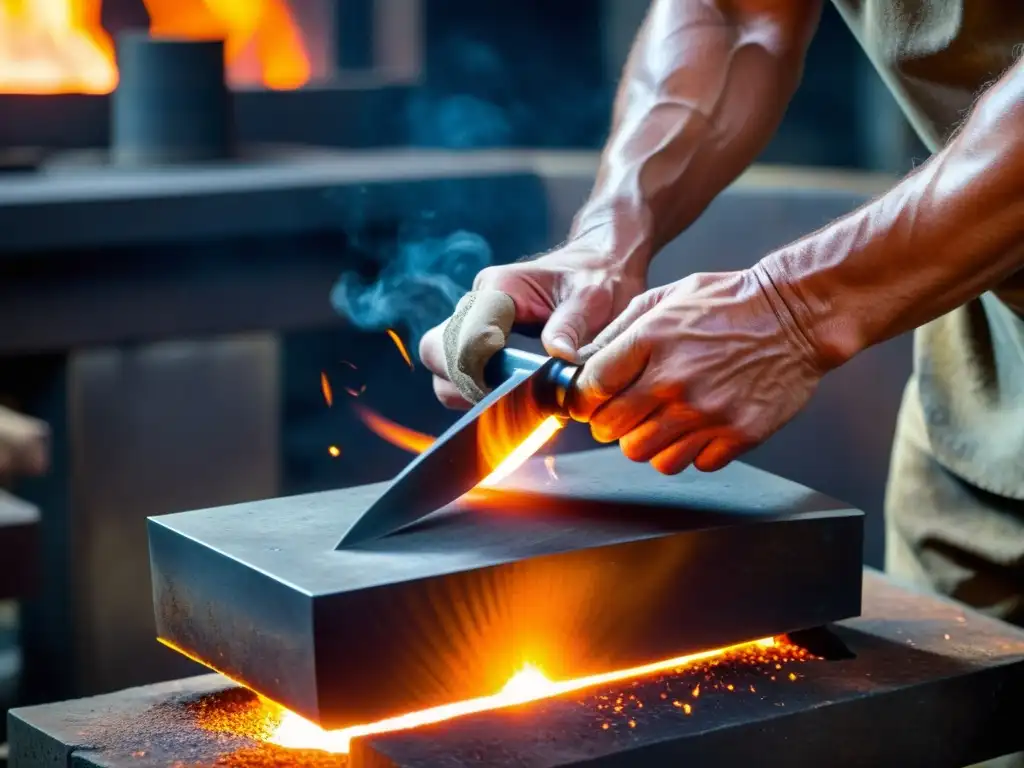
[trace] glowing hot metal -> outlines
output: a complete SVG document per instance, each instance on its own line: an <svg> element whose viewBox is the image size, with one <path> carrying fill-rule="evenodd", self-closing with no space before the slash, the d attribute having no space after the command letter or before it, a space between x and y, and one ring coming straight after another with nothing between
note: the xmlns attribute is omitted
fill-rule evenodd
<svg viewBox="0 0 1024 768"><path fill-rule="evenodd" d="M495 354L485 367L484 378L491 391L405 468L344 534L336 549L347 548L394 533L447 506L475 488L496 486L559 431L568 413L568 401L579 369L561 361L511 349L504 349Z"/></svg>
<svg viewBox="0 0 1024 768"><path fill-rule="evenodd" d="M527 663L496 694L452 703L385 719L377 722L335 730L327 730L261 696L268 721L260 735L264 741L286 748L348 754L353 739L362 737L412 729L477 713L507 708L617 682L633 680L672 670L677 671L704 661L733 659L741 663L764 663L767 649L777 649L785 660L803 661L812 658L807 652L783 639L766 638L723 648L666 659L652 663L568 680L552 681L535 665ZM216 717L198 723L211 730L221 730L226 723ZM690 715L693 710L691 704L678 702L677 706Z"/></svg>

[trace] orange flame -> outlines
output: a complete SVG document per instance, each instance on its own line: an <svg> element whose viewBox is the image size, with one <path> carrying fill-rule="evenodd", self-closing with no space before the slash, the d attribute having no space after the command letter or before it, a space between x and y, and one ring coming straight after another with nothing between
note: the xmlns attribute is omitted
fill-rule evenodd
<svg viewBox="0 0 1024 768"><path fill-rule="evenodd" d="M100 94L112 92L119 82L113 43L101 24L101 0L0 0L0 92L35 94L81 93ZM275 89L295 89L307 83L311 75L310 62L300 33L285 0L144 0L151 19L150 31L153 35L203 39L225 39L225 57L233 82L241 80Z"/></svg>
<svg viewBox="0 0 1024 768"><path fill-rule="evenodd" d="M32 94L76 93L99 94L112 92L118 83L113 43L102 27L100 16L100 0L0 0L0 92Z"/></svg>
<svg viewBox="0 0 1024 768"><path fill-rule="evenodd" d="M391 329L387 329L387 333L398 349L403 358L410 369L414 369L414 365L408 352L405 346L397 332Z"/></svg>
<svg viewBox="0 0 1024 768"><path fill-rule="evenodd" d="M390 718L373 723L328 731L286 709L264 699L264 703L276 720L265 740L282 747L345 754L349 752L352 739L366 736L410 729L476 713L511 707L621 681L634 680L670 670L679 670L707 660L731 657L742 659L758 658L766 649L780 647L780 643L772 637L719 649L686 655L639 666L562 681L552 681L537 667L528 663L504 685L497 694L453 703ZM781 648L796 658L803 658L807 653L795 648ZM691 704L685 704L686 715L692 712Z"/></svg>
<svg viewBox="0 0 1024 768"><path fill-rule="evenodd" d="M151 34L162 36L184 37L189 39L218 38L225 39L225 57L233 79L261 84L272 89L294 89L306 84L311 76L310 62L299 31L285 0L144 0L151 19ZM246 65L251 63L251 69L247 72Z"/></svg>
<svg viewBox="0 0 1024 768"><path fill-rule="evenodd" d="M353 404L356 414L365 425L377 435L393 445L409 452L417 454L424 452L437 439L433 436L410 429L390 420L365 406Z"/></svg>

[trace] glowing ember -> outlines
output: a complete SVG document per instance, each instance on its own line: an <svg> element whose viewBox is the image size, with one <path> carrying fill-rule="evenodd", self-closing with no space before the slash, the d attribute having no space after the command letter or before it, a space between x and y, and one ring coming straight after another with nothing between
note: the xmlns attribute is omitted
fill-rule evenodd
<svg viewBox="0 0 1024 768"><path fill-rule="evenodd" d="M333 404L333 394L329 380L325 372L321 372L320 378L321 382L321 389L326 403L330 408Z"/></svg>
<svg viewBox="0 0 1024 768"><path fill-rule="evenodd" d="M403 358L410 369L414 369L414 365L408 352L399 335L393 329L387 329L387 333L398 349Z"/></svg>
<svg viewBox="0 0 1024 768"><path fill-rule="evenodd" d="M505 459L485 478L480 482L479 487L490 488L496 485L509 476L532 456L558 432L563 426L563 422L556 417L550 417L545 420L524 440L507 455Z"/></svg>
<svg viewBox="0 0 1024 768"><path fill-rule="evenodd" d="M77 93L100 94L112 92L118 83L113 43L101 25L99 0L0 0L0 92L34 94Z"/></svg>
<svg viewBox="0 0 1024 768"><path fill-rule="evenodd" d="M803 660L811 657L806 652L781 640L767 638L716 650L693 654L622 670L563 681L552 681L537 667L527 664L496 694L432 708L391 718L370 724L329 731L267 700L262 700L265 716L263 725L256 736L272 744L287 748L342 753L348 753L352 738L410 729L471 714L514 706L619 682L630 681L663 673L677 673L704 663L708 670L721 663L730 661L751 665L768 662L765 653L773 653L786 660ZM622 693L614 697L603 695L597 697L597 708L600 713L607 709L625 718L627 727L636 728L638 713L644 705L635 695ZM210 717L208 722L201 720L200 726L220 731L231 728L219 717ZM695 711L695 705L674 700L672 705L689 715ZM607 730L610 723L604 722L600 727ZM709 672L704 679L712 680Z"/></svg>
<svg viewBox="0 0 1024 768"><path fill-rule="evenodd" d="M340 449L336 445L331 445L328 449L329 454L335 458L339 457L341 453Z"/></svg>

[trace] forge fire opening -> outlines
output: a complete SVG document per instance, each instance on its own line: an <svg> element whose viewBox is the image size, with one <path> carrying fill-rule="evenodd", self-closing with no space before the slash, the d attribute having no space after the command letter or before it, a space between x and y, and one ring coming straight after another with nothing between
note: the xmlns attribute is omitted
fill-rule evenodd
<svg viewBox="0 0 1024 768"><path fill-rule="evenodd" d="M104 3L117 3L117 8L128 7L126 0L0 0L0 94L106 94L116 89L119 79L113 39L103 24ZM130 0L140 4L149 18L149 31L153 36L192 39L224 39L227 76L233 86L261 86L282 91L305 86L316 75L311 50L323 46L313 37L324 34L322 25L302 22L288 0Z"/></svg>

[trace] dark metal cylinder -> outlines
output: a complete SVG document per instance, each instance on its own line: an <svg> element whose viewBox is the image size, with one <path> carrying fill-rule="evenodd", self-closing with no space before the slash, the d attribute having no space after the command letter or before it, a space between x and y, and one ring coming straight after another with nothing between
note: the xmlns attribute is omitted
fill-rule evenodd
<svg viewBox="0 0 1024 768"><path fill-rule="evenodd" d="M232 108L225 76L223 41L155 38L144 33L132 32L119 37L117 47L120 81L112 99L111 158L115 163L133 165L207 161L227 158L233 153Z"/></svg>

